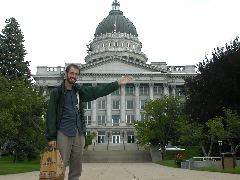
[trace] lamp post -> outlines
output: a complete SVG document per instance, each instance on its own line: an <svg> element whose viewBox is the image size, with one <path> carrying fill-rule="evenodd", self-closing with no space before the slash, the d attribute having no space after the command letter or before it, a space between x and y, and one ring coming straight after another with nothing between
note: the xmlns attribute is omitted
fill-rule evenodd
<svg viewBox="0 0 240 180"><path fill-rule="evenodd" d="M125 146L124 137L124 131L122 131L122 135L123 141L124 150L125 150Z"/></svg>
<svg viewBox="0 0 240 180"><path fill-rule="evenodd" d="M218 142L218 144L220 148L220 156L221 154L222 142L220 139Z"/></svg>
<svg viewBox="0 0 240 180"><path fill-rule="evenodd" d="M111 132L107 132L108 140L107 151L108 149L109 143L110 133Z"/></svg>

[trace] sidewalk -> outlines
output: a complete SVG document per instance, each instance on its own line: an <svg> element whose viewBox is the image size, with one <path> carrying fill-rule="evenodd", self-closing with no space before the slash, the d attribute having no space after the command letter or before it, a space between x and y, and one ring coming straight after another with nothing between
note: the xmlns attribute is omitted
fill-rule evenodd
<svg viewBox="0 0 240 180"><path fill-rule="evenodd" d="M172 168L159 165L152 163L84 163L83 166L83 172L80 180L240 180L240 175L233 174L221 173L210 172L189 170L184 169ZM29 173L18 174L12 175L0 175L0 180L38 180L38 172L31 172Z"/></svg>

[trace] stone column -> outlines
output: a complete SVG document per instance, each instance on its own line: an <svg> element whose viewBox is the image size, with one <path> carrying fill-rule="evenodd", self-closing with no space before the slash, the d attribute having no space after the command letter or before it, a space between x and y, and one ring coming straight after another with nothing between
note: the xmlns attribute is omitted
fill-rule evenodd
<svg viewBox="0 0 240 180"><path fill-rule="evenodd" d="M149 83L149 90L150 100L153 100L154 98L153 87L154 89L154 83Z"/></svg>
<svg viewBox="0 0 240 180"><path fill-rule="evenodd" d="M108 95L107 96L107 110L106 115L107 115L106 120L107 122L106 121L107 125L107 126L111 126L112 122L112 107L111 98L111 94L110 94Z"/></svg>
<svg viewBox="0 0 240 180"><path fill-rule="evenodd" d="M92 103L92 114L91 115L92 125L95 126L97 125L96 118L96 110L97 112L96 100L93 100Z"/></svg>
<svg viewBox="0 0 240 180"><path fill-rule="evenodd" d="M140 103L139 92L139 88L140 84L138 83L136 83L135 86L135 119L139 121L141 120L140 115Z"/></svg>
<svg viewBox="0 0 240 180"><path fill-rule="evenodd" d="M97 125L96 119L96 115L97 109L96 100L93 100L92 103L92 111L91 115L92 125L95 126ZM96 83L93 83L92 86L96 86Z"/></svg>
<svg viewBox="0 0 240 180"><path fill-rule="evenodd" d="M120 125L126 125L126 109L125 94L125 85L121 85L121 94L120 109L120 118L121 120Z"/></svg>
<svg viewBox="0 0 240 180"><path fill-rule="evenodd" d="M166 96L170 95L169 94L169 91L168 84L166 83L163 84L164 90L163 95Z"/></svg>
<svg viewBox="0 0 240 180"><path fill-rule="evenodd" d="M171 85L172 89L172 94L175 98L176 94L176 85Z"/></svg>

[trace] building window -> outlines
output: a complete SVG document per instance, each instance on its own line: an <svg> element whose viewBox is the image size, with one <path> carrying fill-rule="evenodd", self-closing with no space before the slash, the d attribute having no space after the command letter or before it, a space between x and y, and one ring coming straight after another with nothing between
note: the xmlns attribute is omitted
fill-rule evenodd
<svg viewBox="0 0 240 180"><path fill-rule="evenodd" d="M125 108L129 110L134 109L134 104L133 100L127 100L126 103L126 107L128 108Z"/></svg>
<svg viewBox="0 0 240 180"><path fill-rule="evenodd" d="M115 46L117 47L118 46L118 42L115 42L114 45Z"/></svg>
<svg viewBox="0 0 240 180"><path fill-rule="evenodd" d="M140 95L149 95L149 86L145 85L141 85L139 88L140 92Z"/></svg>
<svg viewBox="0 0 240 180"><path fill-rule="evenodd" d="M111 94L113 95L120 95L120 89L118 89Z"/></svg>
<svg viewBox="0 0 240 180"><path fill-rule="evenodd" d="M126 95L134 95L134 86L127 86L126 85L125 90Z"/></svg>
<svg viewBox="0 0 240 180"><path fill-rule="evenodd" d="M104 110L106 108L106 104L105 100L99 100L98 103L98 109L100 110Z"/></svg>
<svg viewBox="0 0 240 180"><path fill-rule="evenodd" d="M112 115L112 126L119 126L120 120L120 115Z"/></svg>
<svg viewBox="0 0 240 180"><path fill-rule="evenodd" d="M106 126L106 120L104 115L100 115L99 117L98 115L98 125L105 126Z"/></svg>
<svg viewBox="0 0 240 180"><path fill-rule="evenodd" d="M133 115L126 115L126 121L127 125L133 125L135 120L135 116Z"/></svg>
<svg viewBox="0 0 240 180"><path fill-rule="evenodd" d="M113 100L112 109L114 109L117 110L115 109L119 110L120 108L120 101L118 100Z"/></svg>
<svg viewBox="0 0 240 180"><path fill-rule="evenodd" d="M179 86L177 86L175 92L177 97L178 96L183 96L183 87Z"/></svg>
<svg viewBox="0 0 240 180"><path fill-rule="evenodd" d="M89 125L91 125L91 116L84 116L86 124Z"/></svg>
<svg viewBox="0 0 240 180"><path fill-rule="evenodd" d="M153 91L154 91L154 95L162 95L162 86L154 86Z"/></svg>
<svg viewBox="0 0 240 180"><path fill-rule="evenodd" d="M145 114L143 113L141 113L141 118L140 116L141 120L142 122L145 118Z"/></svg>
<svg viewBox="0 0 240 180"><path fill-rule="evenodd" d="M98 131L98 138L97 142L100 143L105 143L105 131Z"/></svg>
<svg viewBox="0 0 240 180"><path fill-rule="evenodd" d="M87 101L86 108L88 110L92 109L92 102L90 100L88 103Z"/></svg>
<svg viewBox="0 0 240 180"><path fill-rule="evenodd" d="M140 109L143 110L144 110L145 105L146 101L147 100L140 100Z"/></svg>
<svg viewBox="0 0 240 180"><path fill-rule="evenodd" d="M126 142L130 143L134 143L134 135L128 135L128 141Z"/></svg>
<svg viewBox="0 0 240 180"><path fill-rule="evenodd" d="M105 135L98 135L98 143L100 144L105 143Z"/></svg>

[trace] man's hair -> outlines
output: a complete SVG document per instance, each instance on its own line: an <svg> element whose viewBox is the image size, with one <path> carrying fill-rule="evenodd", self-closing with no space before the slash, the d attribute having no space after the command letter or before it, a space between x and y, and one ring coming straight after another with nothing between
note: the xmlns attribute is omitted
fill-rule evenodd
<svg viewBox="0 0 240 180"><path fill-rule="evenodd" d="M72 66L73 68L78 70L80 74L80 69L78 65L74 64L69 64L66 68L65 70L67 74Z"/></svg>

